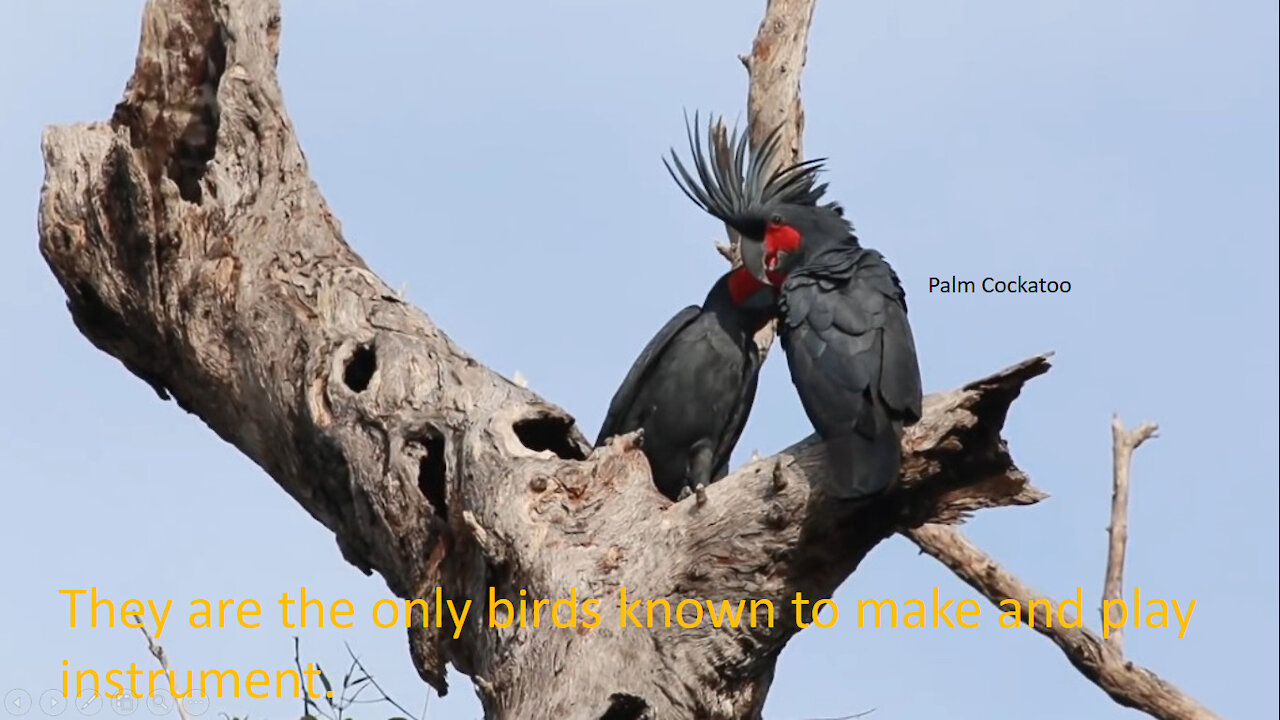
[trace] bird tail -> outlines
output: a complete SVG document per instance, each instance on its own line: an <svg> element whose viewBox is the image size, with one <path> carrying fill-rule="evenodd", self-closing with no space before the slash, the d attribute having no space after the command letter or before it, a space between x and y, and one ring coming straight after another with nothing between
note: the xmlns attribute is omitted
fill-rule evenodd
<svg viewBox="0 0 1280 720"><path fill-rule="evenodd" d="M854 500L879 494L890 488L898 479L901 462L901 431L887 418L880 418L876 433L870 437L856 431L827 440L826 446L833 477L832 493L837 499Z"/></svg>

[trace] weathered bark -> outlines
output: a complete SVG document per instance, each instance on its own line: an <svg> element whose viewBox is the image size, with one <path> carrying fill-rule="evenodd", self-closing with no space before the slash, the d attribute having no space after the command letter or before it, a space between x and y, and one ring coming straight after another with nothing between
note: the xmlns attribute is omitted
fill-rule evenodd
<svg viewBox="0 0 1280 720"><path fill-rule="evenodd" d="M1048 370L1047 357L1034 358L960 389L926 397L925 416L905 437L902 487L869 506L832 502L825 493L826 471L811 437L708 488L708 504L670 503L654 489L643 455L625 438L592 453L568 412L482 366L374 275L351 249L313 181L285 111L275 72L280 25L278 3L260 0L149 0L136 70L110 122L48 129L43 141L46 172L39 217L41 250L67 294L73 320L88 339L252 458L336 537L346 559L366 572L377 571L398 596L473 600L472 621L456 641L448 631L416 627L409 640L420 674L443 693L447 662L474 679L488 716L496 718L758 718L778 654L797 628L791 600L798 591L811 601L828 597L878 542L899 529L956 520L979 508L1035 502L1043 497L1012 462L999 433L1009 406L1027 380ZM617 599L624 586L630 599L772 600L774 626L620 628ZM487 627L489 587L503 597L600 598L601 625L588 629L508 629Z"/></svg>
<svg viewBox="0 0 1280 720"><path fill-rule="evenodd" d="M802 159L804 115L800 89L800 83L808 49L808 36L816 6L816 0L767 0L764 16L754 39L751 52L739 57L749 75L747 105L750 140L753 147L758 147L774 129L780 128L778 152L775 158L775 167L795 163ZM722 254L733 263L738 263L737 248L738 237L734 228L725 225L730 243L718 246ZM727 145L726 127L719 123L712 140L723 148ZM722 152L721 157L728 158L732 153Z"/></svg>
<svg viewBox="0 0 1280 720"><path fill-rule="evenodd" d="M1109 602L1121 599L1125 557L1128 537L1128 509L1130 486L1130 465L1133 452L1145 441L1156 435L1158 428L1155 424L1145 423L1132 431L1125 429L1118 416L1113 416L1112 423L1113 447L1113 490L1110 523L1108 529L1108 553L1104 581L1104 587L1100 607L1103 623L1109 622L1114 626L1105 641L1119 654L1123 656L1123 620L1113 612L1108 614Z"/></svg>
<svg viewBox="0 0 1280 720"><path fill-rule="evenodd" d="M739 57L749 75L747 105L749 122L746 129L753 149L759 147L775 129L779 129L779 152L775 155L771 171L802 160L804 117L800 82L808 51L808 38L817 0L767 0L765 12L749 53ZM740 238L736 230L726 223L725 228L729 243L717 243L716 248L733 266L740 265ZM762 358L766 358L776 336L777 321L770 321L754 336ZM719 157L726 160L730 157L728 129L719 120L713 128L710 140L721 148Z"/></svg>
<svg viewBox="0 0 1280 720"><path fill-rule="evenodd" d="M1118 704L1141 711L1161 720L1222 720L1219 716L1190 696L1152 671L1127 660L1120 651L1084 626L1072 627L1052 623L1043 605L1036 606L1033 624L1031 608L1034 600L1048 599L1051 607L1058 607L1057 601L1032 589L967 540L957 529L945 526L927 525L907 530L905 534L924 552L939 560L973 588L996 603L1004 599L1016 599L1021 609L1021 621L1029 624L1059 647L1069 662L1085 677L1095 684Z"/></svg>

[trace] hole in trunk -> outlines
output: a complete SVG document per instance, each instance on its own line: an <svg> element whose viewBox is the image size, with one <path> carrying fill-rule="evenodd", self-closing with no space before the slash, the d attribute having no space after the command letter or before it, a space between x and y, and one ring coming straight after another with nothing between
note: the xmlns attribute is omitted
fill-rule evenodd
<svg viewBox="0 0 1280 720"><path fill-rule="evenodd" d="M600 716L600 720L644 720L649 717L648 712L650 708L645 700L632 694L618 693L610 696L610 705L604 714Z"/></svg>
<svg viewBox="0 0 1280 720"><path fill-rule="evenodd" d="M363 391L368 387L369 383L377 368L376 350L371 346L359 346L347 361L344 373L344 383L354 392L358 393Z"/></svg>
<svg viewBox="0 0 1280 720"><path fill-rule="evenodd" d="M191 118L186 126L175 139L167 170L169 175L178 186L180 196L188 202L198 204L202 202L202 189L200 184L207 170L208 164L215 156L220 118L217 96L218 87L226 66L226 47L219 28L209 19L209 36L205 44L206 61L199 88L200 96L191 110Z"/></svg>
<svg viewBox="0 0 1280 720"><path fill-rule="evenodd" d="M550 451L562 459L569 460L584 460L585 456L571 440L570 435L573 425L571 420L561 417L535 417L517 421L514 425L514 432L525 447L536 452Z"/></svg>
<svg viewBox="0 0 1280 720"><path fill-rule="evenodd" d="M446 445L443 436L436 432L432 432L415 443L420 447L419 460L418 487L436 514L444 520L448 517L446 498L447 464L445 459Z"/></svg>

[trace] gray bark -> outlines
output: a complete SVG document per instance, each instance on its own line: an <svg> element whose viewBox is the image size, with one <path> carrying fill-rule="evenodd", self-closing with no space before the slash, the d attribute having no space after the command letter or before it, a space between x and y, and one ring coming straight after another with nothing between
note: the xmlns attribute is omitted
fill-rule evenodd
<svg viewBox="0 0 1280 720"><path fill-rule="evenodd" d="M280 21L277 2L256 0L152 0L147 4L136 70L110 121L49 128L42 139L46 170L39 211L40 249L67 295L72 318L86 338L250 457L333 533L346 559L365 572L378 572L397 596L472 600L472 620L455 641L451 632L416 627L408 639L420 674L443 694L448 662L472 678L490 718L758 718L779 652L798 629L791 601L797 591L812 601L828 597L875 545L899 529L957 521L978 508L1033 503L1044 497L1012 462L1000 432L1009 406L1027 380L1048 370L1047 357L1037 357L956 390L927 396L924 419L906 434L901 488L870 505L839 504L825 495L826 471L813 437L745 467L708 489L706 504L667 501L654 489L643 454L626 438L593 452L567 411L484 367L370 271L351 248L313 180L285 110L276 74ZM618 596L623 585L632 599L771 600L777 610L774 627L619 628ZM489 587L502 596L543 598L600 597L601 625L592 629L498 629L486 626Z"/></svg>

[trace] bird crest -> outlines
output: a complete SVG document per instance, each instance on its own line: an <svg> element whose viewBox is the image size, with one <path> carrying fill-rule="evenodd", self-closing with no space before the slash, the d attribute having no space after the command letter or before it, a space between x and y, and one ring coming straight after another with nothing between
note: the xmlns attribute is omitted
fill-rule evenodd
<svg viewBox="0 0 1280 720"><path fill-rule="evenodd" d="M675 168L663 158L664 166L687 197L707 213L731 225L758 215L767 208L780 204L816 206L826 190L827 184L815 185L817 174L824 169L825 157L786 165L769 174L769 168L775 166L780 147L782 124L778 125L757 148L750 147L749 133L742 133L735 127L726 143L722 145L712 141L716 120L708 121L708 143L704 146L698 128L698 115L691 126L687 114L685 118L694 174L686 169L673 148L670 156Z"/></svg>

